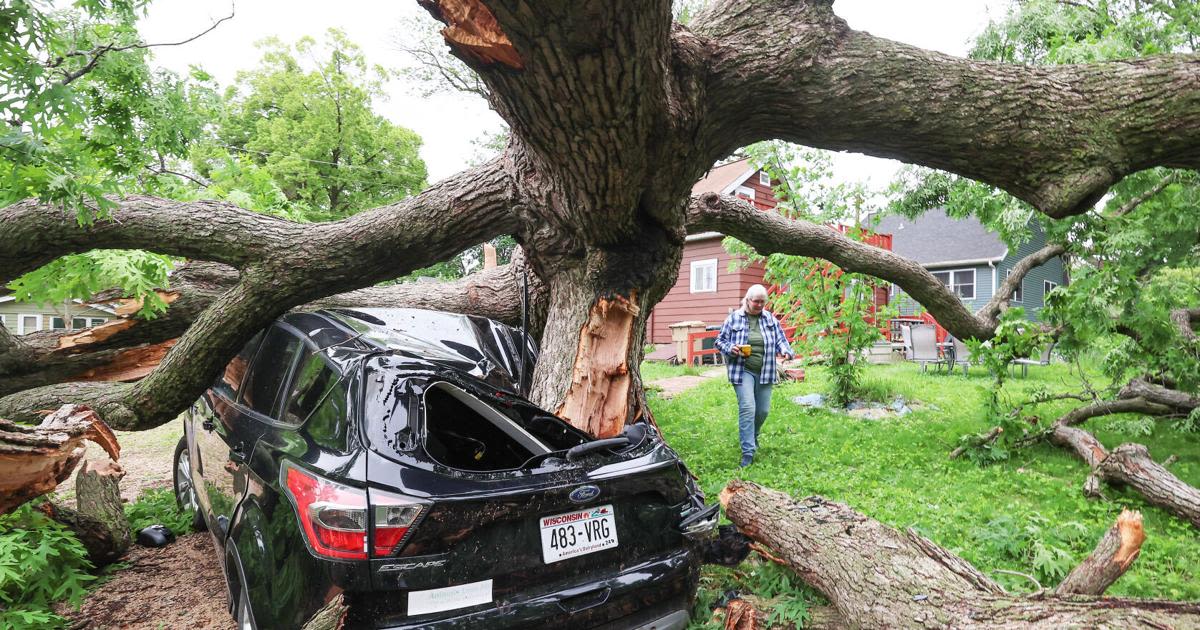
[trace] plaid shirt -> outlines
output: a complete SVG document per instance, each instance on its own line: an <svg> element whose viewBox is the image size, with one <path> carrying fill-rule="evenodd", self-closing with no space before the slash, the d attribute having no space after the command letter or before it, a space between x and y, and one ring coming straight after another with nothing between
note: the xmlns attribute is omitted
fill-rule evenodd
<svg viewBox="0 0 1200 630"><path fill-rule="evenodd" d="M749 343L749 323L743 308L730 313L723 325L715 344L718 349L728 357L727 370L729 381L735 385L741 384L745 368L745 359L736 348ZM791 357L795 355L777 319L770 312L763 310L760 317L760 329L763 339L764 357L759 384L775 384L778 380L775 356L779 354Z"/></svg>

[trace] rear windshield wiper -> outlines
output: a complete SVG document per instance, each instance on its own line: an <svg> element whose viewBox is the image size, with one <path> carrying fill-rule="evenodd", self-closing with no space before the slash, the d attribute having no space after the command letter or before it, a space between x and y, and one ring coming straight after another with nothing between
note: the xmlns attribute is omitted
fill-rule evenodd
<svg viewBox="0 0 1200 630"><path fill-rule="evenodd" d="M568 461L574 461L586 455L599 450L622 448L623 447L634 448L642 443L646 439L647 431L645 425L641 424L626 425L622 435L616 437L586 442L567 449L556 450L536 455L527 460L522 464L521 469L530 469L548 458L562 458Z"/></svg>
<svg viewBox="0 0 1200 630"><path fill-rule="evenodd" d="M578 445L567 450L566 455L567 461L573 461L595 451L629 446L634 447L639 445L645 440L647 431L644 424L631 424L625 426L622 435L612 438L597 440Z"/></svg>

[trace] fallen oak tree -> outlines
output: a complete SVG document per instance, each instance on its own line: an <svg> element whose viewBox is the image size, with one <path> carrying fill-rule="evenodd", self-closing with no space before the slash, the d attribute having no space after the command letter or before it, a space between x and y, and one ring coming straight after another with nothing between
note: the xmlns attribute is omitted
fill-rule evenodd
<svg viewBox="0 0 1200 630"><path fill-rule="evenodd" d="M1012 595L963 559L910 530L902 532L863 515L845 505L814 496L800 500L750 482L734 480L719 495L727 515L743 534L763 545L808 583L823 593L849 627L956 627L1023 628L1034 622L1044 626L1200 628L1200 604L1077 595L1067 593L1101 593L1135 559L1141 528L1119 521L1115 533L1107 533L1086 567L1117 565L1120 571L1075 570L1068 578L1069 587L1060 592ZM1130 514L1125 521L1141 520Z"/></svg>

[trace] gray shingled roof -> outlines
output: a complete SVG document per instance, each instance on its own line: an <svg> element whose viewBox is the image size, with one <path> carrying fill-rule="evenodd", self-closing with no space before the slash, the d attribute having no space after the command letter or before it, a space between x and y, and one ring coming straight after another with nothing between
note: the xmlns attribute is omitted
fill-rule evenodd
<svg viewBox="0 0 1200 630"><path fill-rule="evenodd" d="M914 260L925 266L964 261L999 260L1005 256L1008 248L997 234L989 231L975 218L956 219L948 217L942 208L929 210L915 219L893 215L882 218L875 232L893 234L893 252Z"/></svg>

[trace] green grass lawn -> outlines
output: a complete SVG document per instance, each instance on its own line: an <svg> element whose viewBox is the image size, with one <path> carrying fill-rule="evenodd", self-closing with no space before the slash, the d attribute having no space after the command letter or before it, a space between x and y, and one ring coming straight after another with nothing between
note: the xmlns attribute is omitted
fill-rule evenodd
<svg viewBox="0 0 1200 630"><path fill-rule="evenodd" d="M967 559L1015 593L1036 590L1027 579L992 572L1000 568L1035 575L1045 587L1053 586L1090 551L1124 506L1143 512L1147 539L1133 567L1107 593L1113 595L1192 600L1200 599L1200 530L1147 503L1137 494L1105 488L1109 501L1086 500L1081 491L1087 470L1084 464L1056 446L1040 445L1014 452L1008 461L984 467L947 457L961 435L988 430L983 417L984 392L991 378L978 367L968 377L924 374L913 364L870 366L865 376L875 389L888 388L923 406L904 418L870 421L829 412L805 410L789 400L794 396L824 390L825 371L820 367L807 368L808 381L777 386L754 465L739 471L735 396L725 379L713 379L668 401L651 395L650 405L666 438L698 477L711 502L731 478L745 478L801 497L816 494L845 503L870 516L897 527L911 527ZM1127 416L1093 420L1086 424L1110 449L1130 440L1146 444L1158 462L1174 453L1180 458L1169 470L1188 483L1200 486L1200 435L1178 433L1165 424L1156 425ZM1029 378L1010 380L1005 392L1017 400L1037 385L1061 392L1078 389L1067 365L1030 368ZM740 572L706 567L705 587L717 591L737 587ZM1045 424L1072 407L1070 402L1047 404L1037 409Z"/></svg>

